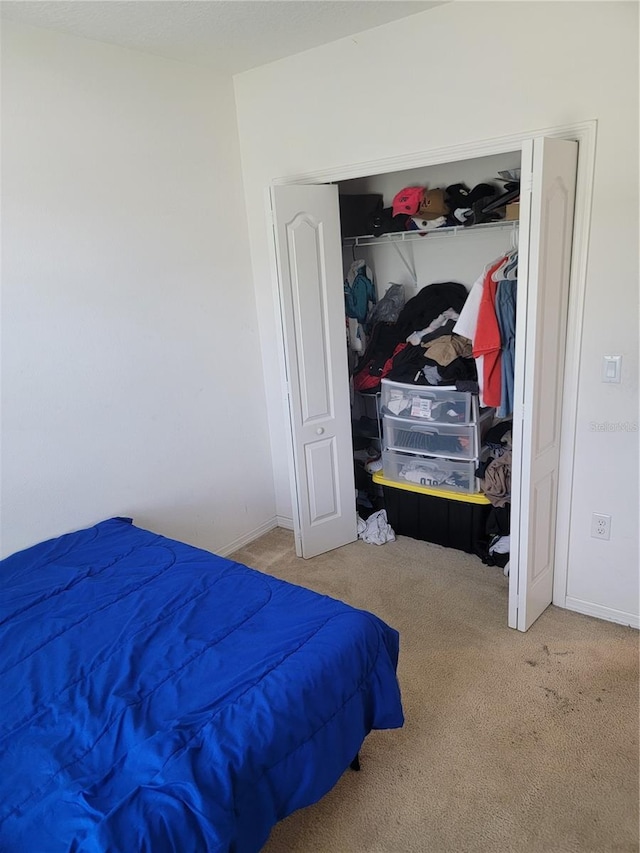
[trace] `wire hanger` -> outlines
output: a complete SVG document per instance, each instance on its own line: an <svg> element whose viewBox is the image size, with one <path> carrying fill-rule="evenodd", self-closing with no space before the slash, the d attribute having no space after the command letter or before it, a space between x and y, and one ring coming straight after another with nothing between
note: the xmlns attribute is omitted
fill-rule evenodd
<svg viewBox="0 0 640 853"><path fill-rule="evenodd" d="M518 256L517 251L509 263L506 266L503 272L503 280L517 280L518 260Z"/></svg>
<svg viewBox="0 0 640 853"><path fill-rule="evenodd" d="M485 268L485 274L498 263L501 265L492 273L492 280L497 281L501 280L501 275L503 270L509 261L510 259L510 252L503 252L500 256L489 263Z"/></svg>
<svg viewBox="0 0 640 853"><path fill-rule="evenodd" d="M518 254L518 233L517 228L515 225L510 234L510 249L503 255L503 261L498 269L492 275L492 281L498 282L507 278L507 270L510 274L515 267L517 272ZM513 278L518 277L513 275Z"/></svg>
<svg viewBox="0 0 640 853"><path fill-rule="evenodd" d="M509 250L503 257L502 263L500 265L493 273L491 277L494 282L499 282L504 279L504 275L505 271L513 259L514 253L518 250Z"/></svg>

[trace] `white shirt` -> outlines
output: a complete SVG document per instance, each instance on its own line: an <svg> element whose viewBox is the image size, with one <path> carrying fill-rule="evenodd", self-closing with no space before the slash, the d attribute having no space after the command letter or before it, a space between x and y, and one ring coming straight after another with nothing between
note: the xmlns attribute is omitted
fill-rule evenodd
<svg viewBox="0 0 640 853"><path fill-rule="evenodd" d="M460 315L453 329L453 332L465 337L474 342L478 321L478 317L484 286L484 282L485 272L475 281L461 310ZM475 359L478 377L479 393L479 405L484 407L483 390L484 368L483 366L484 354Z"/></svg>

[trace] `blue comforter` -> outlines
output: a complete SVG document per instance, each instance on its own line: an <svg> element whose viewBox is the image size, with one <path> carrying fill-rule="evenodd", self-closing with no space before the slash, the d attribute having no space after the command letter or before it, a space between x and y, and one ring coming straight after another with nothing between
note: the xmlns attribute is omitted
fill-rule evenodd
<svg viewBox="0 0 640 853"><path fill-rule="evenodd" d="M111 519L94 527L40 544L2 562L0 721L0 849L6 853L149 853L260 850L275 822L327 793L354 757L370 729L402 726L403 719L396 674L398 635L375 616L195 548L134 527L128 519Z"/></svg>

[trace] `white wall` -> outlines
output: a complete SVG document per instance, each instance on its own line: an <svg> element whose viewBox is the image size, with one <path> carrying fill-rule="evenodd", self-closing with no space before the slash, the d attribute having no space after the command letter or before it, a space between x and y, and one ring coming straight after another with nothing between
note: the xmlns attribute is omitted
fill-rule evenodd
<svg viewBox="0 0 640 853"><path fill-rule="evenodd" d="M133 516L136 523L208 548L222 550L273 519L275 510L255 305L250 265L232 81L182 64L87 40L4 22L2 29L2 403L2 554L116 514Z"/></svg>
<svg viewBox="0 0 640 853"><path fill-rule="evenodd" d="M596 432L590 424L604 422L638 424L638 13L637 4L601 2L509 3L455 2L248 72L235 78L240 139L249 217L253 264L265 373L271 380L282 372L263 206L257 202L265 186L276 177L336 168L371 160L596 118L598 122L595 186L582 347L568 586L571 606L638 622L638 432ZM284 398L274 393L268 401L279 515L291 515L284 435ZM619 385L602 385L599 366L604 353L623 354L623 382ZM590 514L595 511L612 514L612 538L605 543L590 539Z"/></svg>

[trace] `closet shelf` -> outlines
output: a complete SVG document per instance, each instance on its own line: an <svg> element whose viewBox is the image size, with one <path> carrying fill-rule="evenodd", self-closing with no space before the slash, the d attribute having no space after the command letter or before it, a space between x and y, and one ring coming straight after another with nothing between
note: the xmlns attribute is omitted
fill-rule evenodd
<svg viewBox="0 0 640 853"><path fill-rule="evenodd" d="M366 235L344 238L342 242L344 246L364 246L388 243L407 242L422 239L431 240L438 237L451 237L483 231L505 230L516 231L519 225L519 220L512 220L506 221L500 221L470 226L453 226L441 227L429 232L411 231L399 232L384 234L380 236Z"/></svg>

